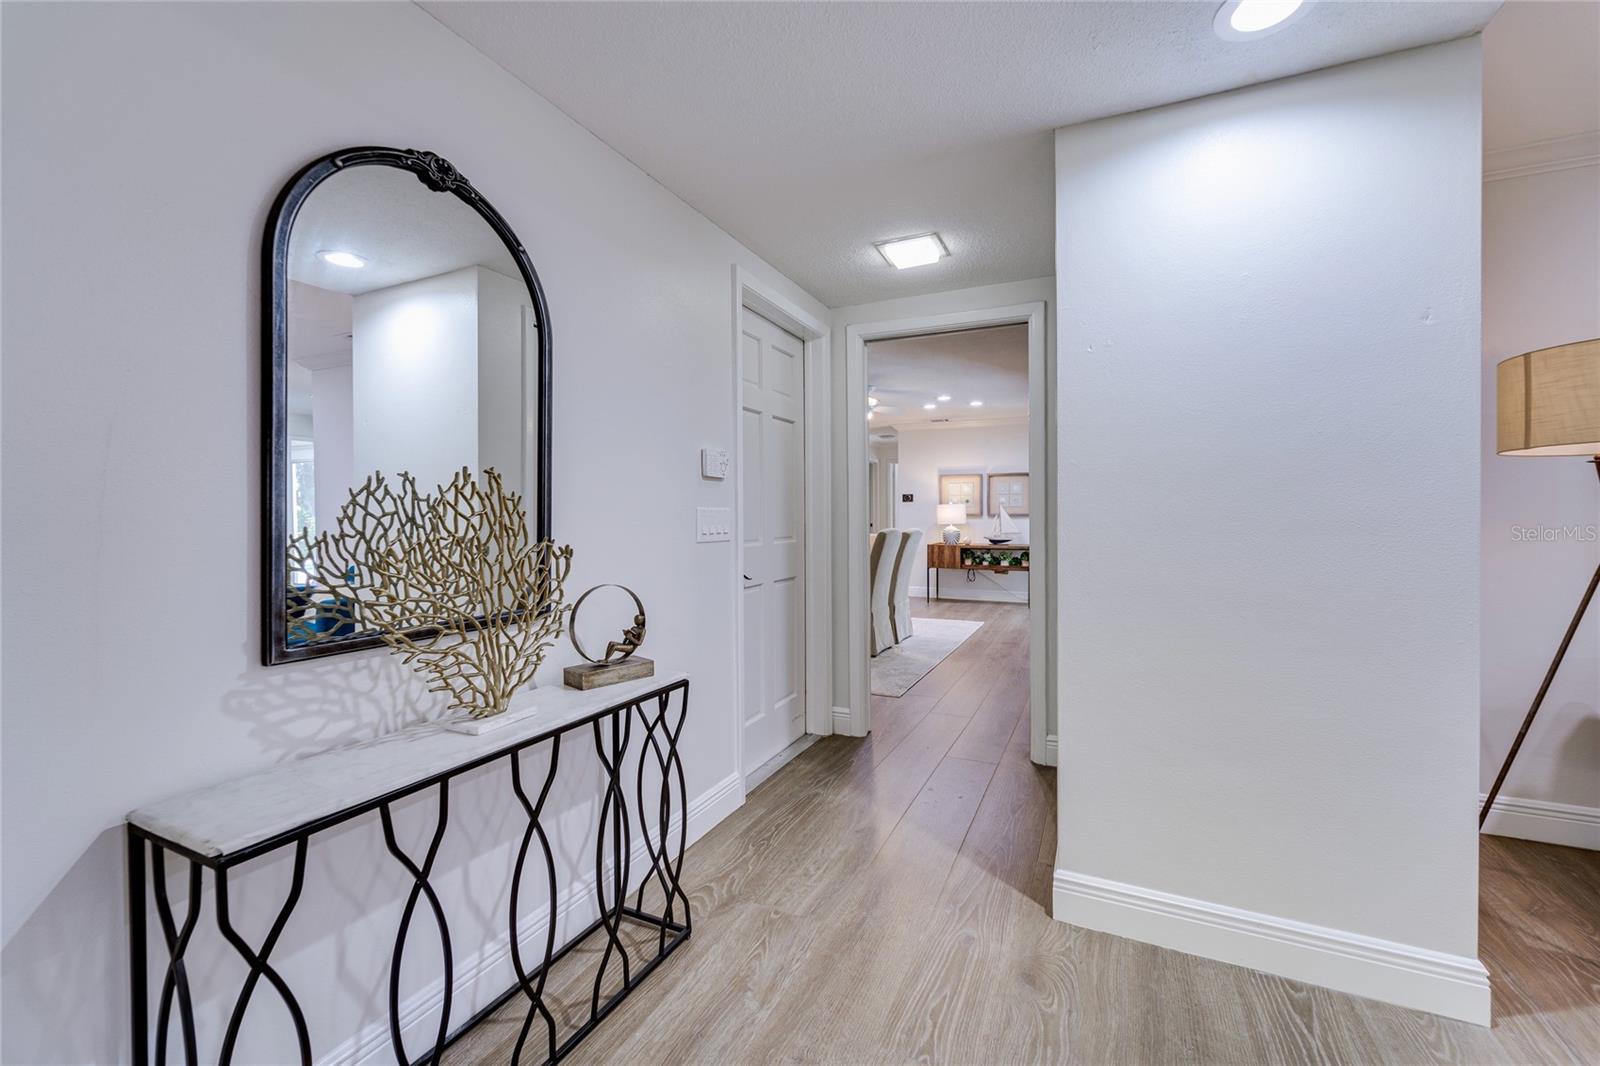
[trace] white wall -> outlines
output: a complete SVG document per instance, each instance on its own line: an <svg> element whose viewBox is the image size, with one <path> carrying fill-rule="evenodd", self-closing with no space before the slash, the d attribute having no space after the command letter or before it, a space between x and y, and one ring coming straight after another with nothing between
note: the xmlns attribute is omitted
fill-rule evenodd
<svg viewBox="0 0 1600 1066"><path fill-rule="evenodd" d="M3 256L8 266L3 307L4 386L3 969L4 1062L116 1062L128 1057L121 817L132 807L436 714L440 703L383 651L269 669L259 666L260 239L274 195L307 160L353 143L433 148L459 166L517 230L547 288L554 342L554 534L577 548L570 588L613 579L637 588L651 612L650 655L693 674L693 713L683 740L689 797L705 824L737 804L733 545L692 543L696 505L733 506L733 483L698 478L697 449L733 443L731 262L753 272L823 319L828 312L721 231L412 5L6 5L3 17ZM297 988L322 1051L385 1018L382 983L405 878L384 852L375 820L363 819L313 847L306 892L273 957ZM475 934L499 935L502 914L485 886L503 884L517 828L499 770L454 789L441 882L463 968L473 958ZM239 873L240 924L254 936L281 897L285 864L266 862ZM280 1009L258 988L238 1061L288 1061ZM573 752L564 845L581 854L594 768ZM191 974L235 982L243 971L217 961L215 938L197 947ZM407 990L423 987L434 956L424 933L407 965ZM399 811L404 840L421 833L431 801ZM203 1002L204 1035L216 1036L222 997ZM509 967L498 962L476 991L510 985ZM163 560L176 560L189 580L179 597ZM576 658L563 644L549 666Z"/></svg>
<svg viewBox="0 0 1600 1066"><path fill-rule="evenodd" d="M479 362L477 268L469 267L360 294L353 301L352 338L354 425L354 468L362 478L375 471L393 478L401 472L411 473L424 493L449 482L462 467L479 470Z"/></svg>
<svg viewBox="0 0 1600 1066"><path fill-rule="evenodd" d="M338 514L355 484L353 366L346 364L309 371L312 377L312 436L314 443L315 521L319 533L335 527Z"/></svg>
<svg viewBox="0 0 1600 1066"><path fill-rule="evenodd" d="M1496 457L1495 452L1495 363L1528 350L1600 336L1600 165L1583 166L1490 181L1484 187L1483 284L1482 742L1479 784L1484 792L1491 785L1584 588L1600 558L1594 530L1600 525L1600 490L1593 466L1582 459ZM1590 617L1572 645L1502 791L1504 798L1587 808L1580 812L1527 810L1507 816L1494 815L1489 830L1600 847L1600 617Z"/></svg>
<svg viewBox="0 0 1600 1066"><path fill-rule="evenodd" d="M1479 403L1480 47L1474 38L1058 131L1060 794L1056 917L1388 1000L1488 1022L1488 985L1477 959L1477 846L1471 800L1477 784Z"/></svg>
<svg viewBox="0 0 1600 1066"><path fill-rule="evenodd" d="M539 346L535 324L524 319L532 304L522 281L477 265L364 293L354 298L352 331L355 419L354 469L363 479L373 471L413 473L424 492L451 480L461 468L498 470L508 488L532 498L536 488L530 481L532 452L536 445L537 376L533 364Z"/></svg>
<svg viewBox="0 0 1600 1066"><path fill-rule="evenodd" d="M869 443L869 503L868 510L869 522L874 530L894 527L898 521L898 485L890 483L898 480L898 444L894 441Z"/></svg>
<svg viewBox="0 0 1600 1066"><path fill-rule="evenodd" d="M847 329L852 325L1023 304L1043 300L1051 309L1056 296L1055 278L1039 278L836 308L832 312L833 333L831 346L834 362L834 409L841 414L834 419L833 473L834 485L846 486L851 457L846 446L846 421L843 412L859 412L865 397L847 397ZM849 530L843 520L835 521L833 554L835 561L833 597L836 603L848 603L849 579L845 565L848 536L865 536L865 530ZM834 629L834 706L845 707L850 699L848 640L845 625ZM1053 382L1056 363L1056 322L1054 314L1046 314L1046 346L1047 382ZM1047 454L1056 454L1056 418L1047 421ZM1054 663L1048 663L1047 688L1055 689ZM1053 717L1047 722L1050 733L1055 733Z"/></svg>
<svg viewBox="0 0 1600 1066"><path fill-rule="evenodd" d="M536 497L532 457L537 446L536 431L537 391L536 363L539 339L531 315L531 301L524 282L483 267L476 269L478 360L478 466L499 471L507 488L524 494L525 507Z"/></svg>
<svg viewBox="0 0 1600 1066"><path fill-rule="evenodd" d="M899 503L897 519L901 528L923 528L925 544L940 540L944 528L934 521L941 473L1007 473L1028 471L1028 424L1022 421L996 425L971 427L900 427L899 493L913 493L914 503ZM972 581L958 571L946 571L939 575L940 598L1026 603L1029 574L971 571ZM985 515L970 520L964 527L971 541L981 545L993 522L985 502ZM1015 543L1029 543L1030 518L1017 517ZM925 595L926 570L920 567L913 575L912 595ZM987 502L987 479L983 490Z"/></svg>

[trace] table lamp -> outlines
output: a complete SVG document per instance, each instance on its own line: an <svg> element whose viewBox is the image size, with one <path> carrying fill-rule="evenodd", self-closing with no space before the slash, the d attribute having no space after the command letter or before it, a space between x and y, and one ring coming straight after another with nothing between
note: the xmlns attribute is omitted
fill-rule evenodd
<svg viewBox="0 0 1600 1066"><path fill-rule="evenodd" d="M943 542L948 545L958 544L961 537L960 525L967 520L967 505L962 503L937 504L936 513L936 522L945 527L943 531Z"/></svg>
<svg viewBox="0 0 1600 1066"><path fill-rule="evenodd" d="M1508 456L1588 456L1600 475L1600 338L1528 352L1497 364L1497 453ZM1480 828L1484 823L1600 582L1600 567L1596 568L1480 812Z"/></svg>

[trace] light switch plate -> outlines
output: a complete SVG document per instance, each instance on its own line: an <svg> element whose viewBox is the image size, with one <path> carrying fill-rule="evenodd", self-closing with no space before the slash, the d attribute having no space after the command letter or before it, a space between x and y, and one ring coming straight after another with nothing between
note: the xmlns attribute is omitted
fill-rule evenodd
<svg viewBox="0 0 1600 1066"><path fill-rule="evenodd" d="M729 542L732 536L732 509L721 507L699 507L697 511L696 543Z"/></svg>
<svg viewBox="0 0 1600 1066"><path fill-rule="evenodd" d="M701 463L702 477L710 479L725 479L728 473L729 465L729 456L726 449L716 448L701 448Z"/></svg>

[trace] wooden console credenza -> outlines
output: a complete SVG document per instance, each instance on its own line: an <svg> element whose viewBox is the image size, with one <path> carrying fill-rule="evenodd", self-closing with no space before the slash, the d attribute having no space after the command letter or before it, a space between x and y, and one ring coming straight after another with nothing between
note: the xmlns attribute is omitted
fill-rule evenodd
<svg viewBox="0 0 1600 1066"><path fill-rule="evenodd" d="M969 581L974 571L985 571L997 573L1028 572L1030 551L1027 544L990 545L973 543L950 545L942 543L928 543L927 548L927 586L931 599L939 599L938 573L944 569L968 571ZM1031 580L1027 598L1031 601Z"/></svg>
<svg viewBox="0 0 1600 1066"><path fill-rule="evenodd" d="M504 715L474 723L458 716L292 762L141 808L127 817L133 1063L166 1062L170 1047L181 1044L184 1063L230 1063L247 1008L256 992L277 997L286 1009L301 1063L310 1066L314 1050L297 996L269 958L302 895L310 839L375 811L388 852L411 881L400 917L387 983L390 1041L398 1063L439 1063L446 1046L517 995L527 999L527 1012L512 1060L555 1061L565 1056L690 935L689 902L681 881L687 826L686 784L677 744L687 717L689 679L679 672L598 689L539 688L521 695ZM525 820L509 886L506 922L516 983L469 1019L452 1019L453 966L448 914L431 881L448 820L450 783L463 774L497 766ZM593 883L568 892L557 881L556 857L542 817L564 750L591 740L601 768L594 853ZM217 1048L197 1048L192 976L215 980L216 966L185 967L185 952L202 912L205 870L209 869L217 930L248 967ZM443 948L443 1004L438 1023L411 1051L404 1046L399 976L409 930L434 926ZM230 920L229 871L266 855L291 855L290 886L265 936L253 945ZM595 934L605 938L591 997L562 1027L543 997L551 966ZM396 841L391 805L424 792L433 793L438 813L426 847L409 852ZM599 916L559 944L557 915L574 910ZM151 967L147 910L152 899L166 962ZM532 885L544 881L546 904L524 899L524 874ZM323 836L323 847L349 846L351 832ZM529 921L539 927L532 944L519 944L517 933ZM173 903L169 875L184 888L181 911ZM622 936L624 922L650 930L646 937ZM158 991L151 1018L152 983ZM636 759L636 774L623 768Z"/></svg>

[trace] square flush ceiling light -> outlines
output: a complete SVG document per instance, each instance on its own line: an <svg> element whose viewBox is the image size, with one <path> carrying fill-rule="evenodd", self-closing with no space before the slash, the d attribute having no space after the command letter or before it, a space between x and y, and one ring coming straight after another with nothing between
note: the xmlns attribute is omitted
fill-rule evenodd
<svg viewBox="0 0 1600 1066"><path fill-rule="evenodd" d="M876 248L888 263L900 270L934 263L951 254L938 234L934 232L875 243Z"/></svg>

